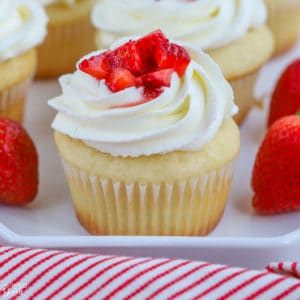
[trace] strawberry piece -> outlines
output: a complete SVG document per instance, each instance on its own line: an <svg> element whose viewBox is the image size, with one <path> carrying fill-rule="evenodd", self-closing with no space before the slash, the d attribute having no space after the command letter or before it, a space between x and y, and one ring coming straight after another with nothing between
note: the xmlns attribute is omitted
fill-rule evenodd
<svg viewBox="0 0 300 300"><path fill-rule="evenodd" d="M288 66L281 75L272 94L268 119L267 125L270 126L276 120L282 117L287 115L294 114L300 109L300 59L297 59Z"/></svg>
<svg viewBox="0 0 300 300"><path fill-rule="evenodd" d="M183 75L190 60L189 55L185 49L179 45L170 43L160 30L156 30L145 36L135 41L129 41L123 45L113 50L109 50L103 53L91 57L80 62L79 67L80 70L89 74L99 80L104 79L109 89L113 92L117 92L131 86L139 87L144 85L144 98L148 101L152 99L155 95L159 95L162 91L161 87L166 86L170 86L172 72L175 70L179 76Z"/></svg>
<svg viewBox="0 0 300 300"><path fill-rule="evenodd" d="M159 69L154 55L154 52L158 49L162 47L162 45L168 42L168 40L165 36L161 31L162 30L156 30L145 36L141 38L136 41L136 46L139 52L139 54L143 62L143 70L138 74L144 74L150 72L152 72Z"/></svg>
<svg viewBox="0 0 300 300"><path fill-rule="evenodd" d="M255 209L258 213L266 214L281 213L300 209L300 129L300 116L294 115L290 115L281 118L274 122L268 131L258 151L253 169L251 182L254 193L252 204Z"/></svg>
<svg viewBox="0 0 300 300"><path fill-rule="evenodd" d="M139 54L135 41L130 41L108 53L107 54L106 56L110 66L111 71L112 70L120 68L125 69L131 72L135 76L143 72L143 62Z"/></svg>
<svg viewBox="0 0 300 300"><path fill-rule="evenodd" d="M188 53L182 46L172 43L164 43L160 48L156 49L155 54L154 54L158 65L160 69L172 68L177 72L180 77L184 74L187 67L190 61L190 57Z"/></svg>
<svg viewBox="0 0 300 300"><path fill-rule="evenodd" d="M1 182L0 189L0 202L10 205L23 205L33 200L37 194L38 188L38 155L34 143L24 128L16 122L5 118L0 118L0 178Z"/></svg>
<svg viewBox="0 0 300 300"><path fill-rule="evenodd" d="M106 57L109 52L108 50L107 52L99 54L100 55L91 56L90 58L82 60L79 64L79 69L84 72L90 75L99 80L104 79L107 75L110 69L109 64L106 58Z"/></svg>
<svg viewBox="0 0 300 300"><path fill-rule="evenodd" d="M145 102L151 101L152 100L158 97L162 93L162 89L160 88L145 88L144 91L144 96Z"/></svg>
<svg viewBox="0 0 300 300"><path fill-rule="evenodd" d="M132 86L136 86L137 82L137 80L135 76L129 71L125 69L114 69L108 76L106 80L106 84L111 91L113 92L117 92Z"/></svg>
<svg viewBox="0 0 300 300"><path fill-rule="evenodd" d="M165 69L157 71L145 74L140 77L143 85L147 88L151 88L155 89L164 86L170 87L172 72L173 74L173 69Z"/></svg>
<svg viewBox="0 0 300 300"><path fill-rule="evenodd" d="M111 106L111 108L131 107L145 103L152 100L157 97L162 93L161 87L165 86L169 87L171 82L171 78L173 71L172 69L168 69L162 70L157 71L143 75L137 78L131 74L128 70L122 69L117 69L112 72L106 83L110 90L116 92L124 89L131 86L144 86L144 90L143 97L141 100L116 106Z"/></svg>
<svg viewBox="0 0 300 300"><path fill-rule="evenodd" d="M166 37L162 32L160 29L153 31L150 33L141 38L136 41L137 46L138 50L140 48L150 50L153 52L156 48L160 48L161 46L162 45L169 42L169 41Z"/></svg>

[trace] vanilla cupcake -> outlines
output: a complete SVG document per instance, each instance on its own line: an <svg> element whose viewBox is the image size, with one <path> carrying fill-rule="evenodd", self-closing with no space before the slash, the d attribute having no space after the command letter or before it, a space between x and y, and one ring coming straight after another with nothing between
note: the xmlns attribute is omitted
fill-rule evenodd
<svg viewBox="0 0 300 300"><path fill-rule="evenodd" d="M233 101L232 89L223 76L219 68L209 56L200 51L187 48L188 52L181 46L171 43L159 30L143 38L131 40L123 45L124 40L120 41L105 52L93 52L80 61L75 72L61 77L62 95L49 101L49 105L58 111L52 125L55 131L55 141L62 160L77 216L82 225L92 234L111 235L206 235L218 224L225 207L233 176L235 161L239 151L239 129L231 117L238 110Z"/></svg>
<svg viewBox="0 0 300 300"><path fill-rule="evenodd" d="M115 40L125 36L141 35L147 32L160 28L169 36L177 40L181 40L207 52L219 65L225 77L232 85L235 96L235 101L239 108L239 112L234 119L240 124L256 100L253 95L253 89L259 70L270 57L273 50L273 38L269 29L265 24L267 14L263 0L231 0L227 1L217 0L202 1L164 0L159 1L151 0L142 1L138 0L98 0L92 12L92 22L97 29L96 38L96 43L99 48L105 48Z"/></svg>
<svg viewBox="0 0 300 300"><path fill-rule="evenodd" d="M47 36L44 42L38 49L38 59L37 78L46 78L57 77L62 74L75 71L74 67L79 58L95 49L94 40L94 29L90 20L90 15L94 0L39 0L44 6L49 17L48 32Z"/></svg>
<svg viewBox="0 0 300 300"><path fill-rule="evenodd" d="M274 35L275 43L275 55L281 54L289 49L294 45L298 38L300 33L300 0L265 0L268 10L268 23Z"/></svg>
<svg viewBox="0 0 300 300"><path fill-rule="evenodd" d="M27 93L36 69L36 65L37 57L35 47L41 43L46 34L46 28L47 18L40 4L35 0L30 1L22 0L2 0L0 3L0 91L0 116L9 118L22 123L24 112L25 104Z"/></svg>

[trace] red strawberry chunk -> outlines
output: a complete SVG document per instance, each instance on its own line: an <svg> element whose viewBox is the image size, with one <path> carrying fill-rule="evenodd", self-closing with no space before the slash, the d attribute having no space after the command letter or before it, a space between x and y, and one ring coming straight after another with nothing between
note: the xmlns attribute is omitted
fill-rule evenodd
<svg viewBox="0 0 300 300"><path fill-rule="evenodd" d="M136 41L137 45L137 48L147 48L152 51L159 47L163 44L168 42L169 41L166 37L162 32L162 31L158 29L141 38Z"/></svg>
<svg viewBox="0 0 300 300"><path fill-rule="evenodd" d="M162 93L162 89L160 88L147 88L147 86L144 90L144 99L146 100L145 102L151 101L152 100L158 97Z"/></svg>
<svg viewBox="0 0 300 300"><path fill-rule="evenodd" d="M113 50L109 50L101 54L93 56L88 59L83 60L79 65L80 70L89 74L99 80L104 79L109 89L114 93L132 86L139 87L144 86L144 95L146 99L152 99L160 94L162 91L161 87L165 86L170 87L172 72L176 71L180 77L183 75L190 60L189 54L184 48L176 44L170 43L160 30L157 30L135 41L129 41L123 45Z"/></svg>
<svg viewBox="0 0 300 300"><path fill-rule="evenodd" d="M110 68L108 62L106 58L108 51L105 52L98 55L92 56L90 58L82 60L79 64L79 69L84 72L94 77L99 80L104 79L106 76Z"/></svg>
<svg viewBox="0 0 300 300"><path fill-rule="evenodd" d="M136 86L137 82L137 80L135 76L129 71L125 69L114 69L108 76L106 80L106 84L111 91L113 92L117 92L132 86Z"/></svg>
<svg viewBox="0 0 300 300"><path fill-rule="evenodd" d="M107 60L109 61L110 69L113 70L119 68L125 69L131 72L135 76L139 74L143 71L143 62L140 56L136 46L136 42L134 41L130 41L119 47L107 54Z"/></svg>
<svg viewBox="0 0 300 300"><path fill-rule="evenodd" d="M139 54L143 62L143 69L141 73L139 74L143 74L154 71L159 69L154 55L154 52L162 46L163 44L168 42L168 40L165 36L161 31L162 30L156 30L136 41L136 46L139 52Z"/></svg>
<svg viewBox="0 0 300 300"><path fill-rule="evenodd" d="M162 86L170 87L171 79L173 71L174 73L173 69L165 69L157 71L145 74L140 77L143 85L147 88L149 89L150 88L156 89L157 88L164 87Z"/></svg>
<svg viewBox="0 0 300 300"><path fill-rule="evenodd" d="M158 97L162 92L162 87L165 86L169 87L170 86L173 69L167 69L163 70L155 71L151 73L145 74L137 78L133 75L127 70L123 69L115 69L110 75L106 82L107 85L111 91L116 92L124 89L131 86L144 86L143 98L138 101L115 106L111 106L111 108L121 108L130 107L142 104L152 100Z"/></svg>
<svg viewBox="0 0 300 300"><path fill-rule="evenodd" d="M184 74L187 67L190 61L190 57L188 53L182 46L172 43L164 43L160 48L156 49L155 54L154 54L158 65L160 69L172 68L177 72L180 77Z"/></svg>

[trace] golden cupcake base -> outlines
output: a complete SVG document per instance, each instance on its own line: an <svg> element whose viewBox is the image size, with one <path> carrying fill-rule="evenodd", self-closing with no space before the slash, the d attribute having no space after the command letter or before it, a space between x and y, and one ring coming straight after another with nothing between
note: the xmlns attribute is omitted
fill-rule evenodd
<svg viewBox="0 0 300 300"><path fill-rule="evenodd" d="M65 172L77 217L80 222L90 233L100 235L178 235L197 236L206 235L213 230L220 220L226 204L232 180L235 161L239 151L239 131L237 126L231 118L224 122L215 138L200 150L191 152L183 151L172 152L161 155L142 156L134 158L116 157L98 151L88 146L79 140L73 139L66 135L55 132L55 141L62 159Z"/></svg>

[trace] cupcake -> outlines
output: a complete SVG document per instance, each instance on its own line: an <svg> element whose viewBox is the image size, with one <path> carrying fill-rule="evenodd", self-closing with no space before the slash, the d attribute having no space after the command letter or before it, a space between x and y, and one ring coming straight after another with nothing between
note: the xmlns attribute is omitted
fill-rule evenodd
<svg viewBox="0 0 300 300"><path fill-rule="evenodd" d="M42 7L36 0L29 1L23 0L2 0L0 3L0 35L1 39L0 46L0 116L12 119L21 123L23 119L25 102L29 86L36 69L37 54L36 56L36 46L41 43L46 34L46 28L47 18Z"/></svg>
<svg viewBox="0 0 300 300"><path fill-rule="evenodd" d="M47 37L42 45L38 49L38 59L37 78L52 78L75 70L76 62L84 55L95 49L94 40L94 29L90 20L90 15L91 9L94 3L94 0L39 0L45 7L49 20Z"/></svg>
<svg viewBox="0 0 300 300"><path fill-rule="evenodd" d="M253 89L259 70L270 57L273 50L273 38L269 28L265 25L266 17L266 8L262 0L242 0L238 1L234 0L225 1L219 0L210 0L206 1L198 0L193 1L173 0L163 0L159 1L151 0L142 1L136 0L98 0L92 12L92 22L97 29L96 42L98 48L106 47L115 40L125 36L141 35L147 32L160 28L170 37L177 40L181 40L207 52L219 65L225 77L231 84L235 95L235 101L239 108L239 112L234 118L240 124L256 101L253 95Z"/></svg>
<svg viewBox="0 0 300 300"><path fill-rule="evenodd" d="M238 110L233 101L232 90L216 64L203 52L171 42L158 30L138 39L122 40L114 44L109 50L94 52L84 57L78 64L76 72L60 77L63 94L49 101L49 105L58 111L52 125L55 131L55 141L62 160L77 216L82 225L92 234L111 235L206 235L217 225L223 213L232 179L236 157L239 151L239 129L231 117Z"/></svg>
<svg viewBox="0 0 300 300"><path fill-rule="evenodd" d="M275 43L275 55L280 54L289 49L294 45L298 38L300 33L300 0L288 0L290 1L282 0L265 0L268 10L268 23L274 35Z"/></svg>

